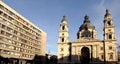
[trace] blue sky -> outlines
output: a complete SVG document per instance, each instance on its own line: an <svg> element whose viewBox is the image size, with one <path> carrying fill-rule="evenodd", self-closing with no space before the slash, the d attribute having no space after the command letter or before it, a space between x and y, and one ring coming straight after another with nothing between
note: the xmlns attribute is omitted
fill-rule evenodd
<svg viewBox="0 0 120 64"><path fill-rule="evenodd" d="M65 15L67 16L67 20L69 25L69 40L71 41L76 39L77 38L76 34L79 28L83 22L84 18L85 15L87 14L89 16L91 23L95 26L98 33L98 39L103 39L103 22L106 8L107 9L109 9L113 19L113 24L114 22L116 36L117 40L117 44L120 44L120 32L119 28L120 24L120 0L3 0L3 1L19 13L36 25L42 29L47 33L47 40L46 50L47 54L48 52L52 54L56 54L57 56L57 47L59 31L60 23L62 19L63 15Z"/></svg>

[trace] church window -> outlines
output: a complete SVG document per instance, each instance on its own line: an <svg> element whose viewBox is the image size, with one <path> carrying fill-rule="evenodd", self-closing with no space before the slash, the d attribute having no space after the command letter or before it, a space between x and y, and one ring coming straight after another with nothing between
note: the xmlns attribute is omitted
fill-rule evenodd
<svg viewBox="0 0 120 64"><path fill-rule="evenodd" d="M62 30L66 29L65 28L65 26L62 26Z"/></svg>
<svg viewBox="0 0 120 64"><path fill-rule="evenodd" d="M61 51L64 51L63 47L62 49L61 47Z"/></svg>
<svg viewBox="0 0 120 64"><path fill-rule="evenodd" d="M91 37L91 33L88 29L86 30L82 33L82 37Z"/></svg>
<svg viewBox="0 0 120 64"><path fill-rule="evenodd" d="M110 53L109 55L109 59L113 59L113 53Z"/></svg>
<svg viewBox="0 0 120 64"><path fill-rule="evenodd" d="M112 25L111 24L110 20L109 22L108 20L108 26Z"/></svg>
<svg viewBox="0 0 120 64"><path fill-rule="evenodd" d="M62 38L62 42L64 42L64 38Z"/></svg>
<svg viewBox="0 0 120 64"><path fill-rule="evenodd" d="M112 35L110 33L109 35L109 39L112 39Z"/></svg>
<svg viewBox="0 0 120 64"><path fill-rule="evenodd" d="M101 58L102 59L104 59L104 55L102 53Z"/></svg>
<svg viewBox="0 0 120 64"><path fill-rule="evenodd" d="M112 50L112 46L109 46L109 50Z"/></svg>

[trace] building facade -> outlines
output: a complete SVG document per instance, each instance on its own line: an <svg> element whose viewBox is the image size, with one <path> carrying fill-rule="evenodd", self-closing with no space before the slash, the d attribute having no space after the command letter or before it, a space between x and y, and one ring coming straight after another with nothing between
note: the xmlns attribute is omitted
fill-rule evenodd
<svg viewBox="0 0 120 64"><path fill-rule="evenodd" d="M94 25L90 22L89 18L90 17L86 15L84 18L84 22L83 23L79 28L78 32L77 33L77 39L72 41L73 42L69 42L69 37L68 24L66 18L66 16L63 16L63 18L60 24L59 36L58 41L58 64L73 64L77 63L79 64L79 63L83 64L96 63L106 63L117 62L118 58L117 60L117 55L116 40L115 35L114 26L111 15L110 14L109 10L106 10L106 11L103 22L104 24L104 29L103 27L104 34L100 34L104 36L103 40L101 40L97 39L97 32Z"/></svg>
<svg viewBox="0 0 120 64"><path fill-rule="evenodd" d="M34 59L36 55L39 56L45 56L46 44L46 32L45 32L41 29L39 28L28 20L18 13L13 9L4 3L5 2L0 1L0 64L4 64L5 62L5 64L9 63L14 64L23 64L28 63L26 62Z"/></svg>

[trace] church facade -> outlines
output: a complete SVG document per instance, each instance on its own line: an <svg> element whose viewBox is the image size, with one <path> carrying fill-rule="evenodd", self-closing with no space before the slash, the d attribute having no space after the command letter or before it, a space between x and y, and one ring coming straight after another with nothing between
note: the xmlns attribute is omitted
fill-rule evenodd
<svg viewBox="0 0 120 64"><path fill-rule="evenodd" d="M112 19L112 15L111 17L109 10L106 10L106 12L104 16L104 20L103 21L104 25L103 32L104 30L103 38L104 36L103 40L101 40L97 39L97 32L94 25L90 22L89 18L90 17L86 15L84 18L84 22L83 23L79 28L78 32L77 33L77 39L72 41L73 42L69 42L69 38L68 23L66 17L67 16L63 16L63 18L60 24L59 36L58 41L58 64L75 64L75 63L77 64L82 63L80 64L91 63L96 63L113 62L117 62L117 54L116 41L114 27Z"/></svg>

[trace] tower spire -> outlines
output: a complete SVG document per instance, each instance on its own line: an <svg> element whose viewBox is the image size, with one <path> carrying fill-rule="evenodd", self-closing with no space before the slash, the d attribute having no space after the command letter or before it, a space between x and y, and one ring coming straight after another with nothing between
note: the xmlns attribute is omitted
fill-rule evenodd
<svg viewBox="0 0 120 64"><path fill-rule="evenodd" d="M86 14L84 18L84 23L90 22L89 18L90 17Z"/></svg>
<svg viewBox="0 0 120 64"><path fill-rule="evenodd" d="M106 12L105 17L110 16L110 13L108 9L106 9Z"/></svg>
<svg viewBox="0 0 120 64"><path fill-rule="evenodd" d="M62 21L60 22L67 21L66 19L66 15L64 15Z"/></svg>

